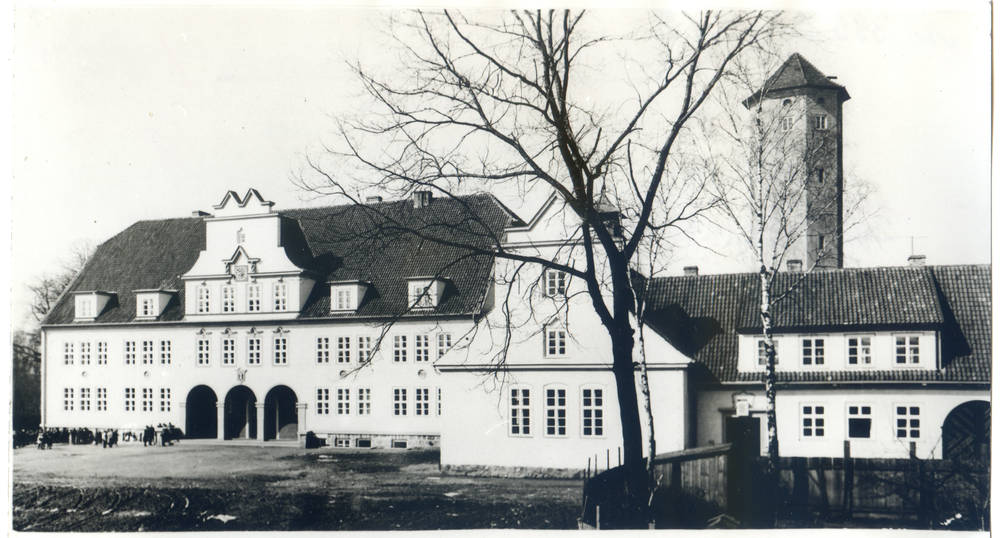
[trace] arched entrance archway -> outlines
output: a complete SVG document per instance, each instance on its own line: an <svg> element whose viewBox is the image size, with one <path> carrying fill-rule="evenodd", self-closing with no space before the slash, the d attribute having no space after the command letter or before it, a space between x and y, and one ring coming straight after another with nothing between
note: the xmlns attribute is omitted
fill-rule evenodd
<svg viewBox="0 0 1000 538"><path fill-rule="evenodd" d="M198 385L191 389L187 396L186 403L185 424L184 437L190 439L213 439L217 437L218 418L217 407L217 397L213 389L204 385Z"/></svg>
<svg viewBox="0 0 1000 538"><path fill-rule="evenodd" d="M943 438L943 456L958 464L978 466L988 469L990 464L990 443L991 411L989 402L983 401L970 401L962 404L953 409L944 421L942 434Z"/></svg>
<svg viewBox="0 0 1000 538"><path fill-rule="evenodd" d="M286 386L280 385L271 389L265 397L264 414L264 440L281 439L297 439L298 435L297 426L297 411L296 406L297 398L293 390Z"/></svg>
<svg viewBox="0 0 1000 538"><path fill-rule="evenodd" d="M244 386L237 386L230 390L225 399L224 417L225 439L257 439L256 397L252 390Z"/></svg>

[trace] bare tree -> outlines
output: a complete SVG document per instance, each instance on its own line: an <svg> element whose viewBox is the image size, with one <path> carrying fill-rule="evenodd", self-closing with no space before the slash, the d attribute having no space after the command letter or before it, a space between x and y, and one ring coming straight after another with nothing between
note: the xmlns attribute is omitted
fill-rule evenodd
<svg viewBox="0 0 1000 538"><path fill-rule="evenodd" d="M96 250L96 246L89 242L83 242L72 247L67 257L59 263L58 269L54 272L39 276L29 288L32 294L32 302L30 306L31 314L37 322L41 322L48 314L55 305L60 297Z"/></svg>
<svg viewBox="0 0 1000 538"><path fill-rule="evenodd" d="M582 250L583 266L567 263L568 257L545 257L507 249L499 234L487 248L438 237L425 239L522 264L557 270L583 282L593 308L610 337L622 429L624 464L641 478L643 466L641 425L635 384L634 330L629 318L637 311L630 267L649 231L681 227L686 222L701 217L713 203L706 175L683 175L690 166L687 127L726 74L735 57L789 30L782 13L742 12L663 13L629 24L645 30L624 35L601 35L596 30L608 23L571 11L518 11L469 14L446 11L393 14L388 33L398 58L389 65L355 63L352 67L371 105L356 117L336 117L338 139L321 155L307 157L305 169L295 180L314 192L334 195L360 205L363 193L384 192L408 194L417 189L430 189L439 197L455 199L462 192L551 191L580 224L565 248ZM601 207L602 190L608 203Z"/></svg>

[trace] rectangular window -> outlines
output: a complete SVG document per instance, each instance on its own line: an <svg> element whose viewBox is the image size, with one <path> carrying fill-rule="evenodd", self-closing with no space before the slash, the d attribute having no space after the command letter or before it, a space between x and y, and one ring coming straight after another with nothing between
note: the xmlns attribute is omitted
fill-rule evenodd
<svg viewBox="0 0 1000 538"><path fill-rule="evenodd" d="M429 406L430 398L429 388L417 388L414 390L415 394L415 415L420 416L430 416Z"/></svg>
<svg viewBox="0 0 1000 538"><path fill-rule="evenodd" d="M360 365L368 362L372 359L372 344L370 336L360 336L357 338L358 348L358 361Z"/></svg>
<svg viewBox="0 0 1000 538"><path fill-rule="evenodd" d="M96 388L96 411L107 411L107 388Z"/></svg>
<svg viewBox="0 0 1000 538"><path fill-rule="evenodd" d="M197 363L200 366L206 366L210 364L210 340L206 338L198 338L196 347Z"/></svg>
<svg viewBox="0 0 1000 538"><path fill-rule="evenodd" d="M546 295L551 297L562 296L566 295L566 274L565 272L549 269L545 271L545 291Z"/></svg>
<svg viewBox="0 0 1000 538"><path fill-rule="evenodd" d="M74 411L74 389L70 388L64 388L64 411Z"/></svg>
<svg viewBox="0 0 1000 538"><path fill-rule="evenodd" d="M80 388L80 400L79 405L81 411L89 411L91 407L91 394L89 388Z"/></svg>
<svg viewBox="0 0 1000 538"><path fill-rule="evenodd" d="M78 317L85 318L94 317L93 312L93 303L89 300L80 300L79 303L80 309Z"/></svg>
<svg viewBox="0 0 1000 538"><path fill-rule="evenodd" d="M70 365L74 364L74 344L72 343L68 342L64 344L64 365Z"/></svg>
<svg viewBox="0 0 1000 538"><path fill-rule="evenodd" d="M546 436L566 436L566 389L546 389L545 407L546 417Z"/></svg>
<svg viewBox="0 0 1000 538"><path fill-rule="evenodd" d="M261 365L261 338L249 338L247 341L247 364L252 365Z"/></svg>
<svg viewBox="0 0 1000 538"><path fill-rule="evenodd" d="M274 365L287 365L287 338L275 338L273 342L274 346L273 355Z"/></svg>
<svg viewBox="0 0 1000 538"><path fill-rule="evenodd" d="M895 361L897 365L910 365L919 364L920 353L919 344L919 336L897 335L895 338Z"/></svg>
<svg viewBox="0 0 1000 538"><path fill-rule="evenodd" d="M337 289L337 310L347 310L351 309L353 305L352 296L352 290L348 289Z"/></svg>
<svg viewBox="0 0 1000 538"><path fill-rule="evenodd" d="M236 352L235 339L224 338L222 341L222 365L235 365L236 361Z"/></svg>
<svg viewBox="0 0 1000 538"><path fill-rule="evenodd" d="M287 311L287 284L280 283L274 285L274 311L276 312Z"/></svg>
<svg viewBox="0 0 1000 538"><path fill-rule="evenodd" d="M824 115L814 116L814 128L817 130L828 130L828 116Z"/></svg>
<svg viewBox="0 0 1000 538"><path fill-rule="evenodd" d="M814 405L802 405L801 412L802 436L814 438L825 436L825 407Z"/></svg>
<svg viewBox="0 0 1000 538"><path fill-rule="evenodd" d="M509 405L510 413L510 436L531 436L531 414L530 410L531 388L511 388Z"/></svg>
<svg viewBox="0 0 1000 538"><path fill-rule="evenodd" d="M437 354L437 358L440 359L451 349L452 345L452 335L448 333L438 333Z"/></svg>
<svg viewBox="0 0 1000 538"><path fill-rule="evenodd" d="M825 173L823 168L818 168L816 171L816 175L818 183L823 183L825 178Z"/></svg>
<svg viewBox="0 0 1000 538"><path fill-rule="evenodd" d="M135 388L125 388L125 397L124 401L125 405L125 411L135 411L136 407L136 395Z"/></svg>
<svg viewBox="0 0 1000 538"><path fill-rule="evenodd" d="M230 313L235 312L235 288L231 286L224 286L222 289L222 311L225 313Z"/></svg>
<svg viewBox="0 0 1000 538"><path fill-rule="evenodd" d="M848 437L854 439L867 439L871 437L871 429L872 423L871 410L871 406L867 405L848 405Z"/></svg>
<svg viewBox="0 0 1000 538"><path fill-rule="evenodd" d="M416 308L427 308L435 306L434 301L433 290L429 284L410 284L410 294L411 304Z"/></svg>
<svg viewBox="0 0 1000 538"><path fill-rule="evenodd" d="M210 297L209 288L205 286L202 286L197 288L197 303L198 313L210 313Z"/></svg>
<svg viewBox="0 0 1000 538"><path fill-rule="evenodd" d="M566 355L566 341L567 333L564 328L556 326L546 327L545 335L546 339L545 351L546 356L562 356Z"/></svg>
<svg viewBox="0 0 1000 538"><path fill-rule="evenodd" d="M154 316L153 300L150 298L143 298L141 304L141 308L142 316Z"/></svg>
<svg viewBox="0 0 1000 538"><path fill-rule="evenodd" d="M871 343L872 338L869 336L851 336L847 338L848 360L848 365L853 366L868 366L872 364Z"/></svg>
<svg viewBox="0 0 1000 538"><path fill-rule="evenodd" d="M436 411L438 417L442 415L442 390L440 387L436 389L437 397L437 407Z"/></svg>
<svg viewBox="0 0 1000 538"><path fill-rule="evenodd" d="M818 338L802 339L802 365L813 365L820 366L825 364L825 354L824 339Z"/></svg>
<svg viewBox="0 0 1000 538"><path fill-rule="evenodd" d="M429 341L430 343L429 335L421 335L419 334L414 336L415 356L415 362L429 362Z"/></svg>
<svg viewBox="0 0 1000 538"><path fill-rule="evenodd" d="M337 337L337 363L350 363L351 355L351 337Z"/></svg>
<svg viewBox="0 0 1000 538"><path fill-rule="evenodd" d="M330 345L328 337L319 337L317 340L317 363L323 364L330 362Z"/></svg>
<svg viewBox="0 0 1000 538"><path fill-rule="evenodd" d="M896 436L901 439L905 438L916 439L920 438L920 409L918 406L896 405L894 417L896 426Z"/></svg>
<svg viewBox="0 0 1000 538"><path fill-rule="evenodd" d="M131 365L136 363L136 345L134 341L126 341L124 344L124 361L126 365Z"/></svg>
<svg viewBox="0 0 1000 538"><path fill-rule="evenodd" d="M167 365L171 364L171 341L161 341L160 350L160 365Z"/></svg>
<svg viewBox="0 0 1000 538"><path fill-rule="evenodd" d="M821 251L822 252L826 247L825 240L825 236L821 235L818 236L818 241L817 245L820 252Z"/></svg>
<svg viewBox="0 0 1000 538"><path fill-rule="evenodd" d="M317 390L316 409L318 415L329 415L329 389L322 388Z"/></svg>
<svg viewBox="0 0 1000 538"><path fill-rule="evenodd" d="M150 365L154 364L154 341L142 341L142 365L150 364Z"/></svg>
<svg viewBox="0 0 1000 538"><path fill-rule="evenodd" d="M106 365L108 356L108 346L107 342L97 342L96 346L97 350L96 364L101 365Z"/></svg>
<svg viewBox="0 0 1000 538"><path fill-rule="evenodd" d="M592 436L599 437L603 436L603 389L583 389L582 394L582 402L583 436Z"/></svg>
<svg viewBox="0 0 1000 538"><path fill-rule="evenodd" d="M343 388L345 389L337 389L337 415L350 415L350 389Z"/></svg>
<svg viewBox="0 0 1000 538"><path fill-rule="evenodd" d="M360 415L371 415L371 389L365 388L359 388L357 391L357 413Z"/></svg>
<svg viewBox="0 0 1000 538"><path fill-rule="evenodd" d="M794 119L790 116L786 116L780 119L780 128L782 132L787 132L792 130L794 125Z"/></svg>
<svg viewBox="0 0 1000 538"><path fill-rule="evenodd" d="M80 365L90 365L91 353L91 344L88 342L81 342L80 345Z"/></svg>
<svg viewBox="0 0 1000 538"><path fill-rule="evenodd" d="M170 388L160 388L160 412L170 412L171 409L170 404Z"/></svg>
<svg viewBox="0 0 1000 538"><path fill-rule="evenodd" d="M260 285L249 285L247 288L247 312L261 312L261 292Z"/></svg>
<svg viewBox="0 0 1000 538"><path fill-rule="evenodd" d="M405 335L394 335L394 362L407 362L407 344Z"/></svg>
<svg viewBox="0 0 1000 538"><path fill-rule="evenodd" d="M764 340L757 340L757 364L762 367L766 365L766 349ZM772 340L774 348L775 354L775 364L778 365L778 358L779 342L776 340Z"/></svg>
<svg viewBox="0 0 1000 538"><path fill-rule="evenodd" d="M142 388L142 412L151 412L154 410L153 399L153 388Z"/></svg>
<svg viewBox="0 0 1000 538"><path fill-rule="evenodd" d="M404 416L407 414L406 393L406 389L397 389L393 389L394 416Z"/></svg>

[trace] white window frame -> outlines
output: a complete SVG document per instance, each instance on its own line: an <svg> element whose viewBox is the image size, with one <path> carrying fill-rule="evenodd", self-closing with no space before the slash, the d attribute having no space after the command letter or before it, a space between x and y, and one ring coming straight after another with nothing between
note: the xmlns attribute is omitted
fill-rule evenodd
<svg viewBox="0 0 1000 538"><path fill-rule="evenodd" d="M74 388L64 388L64 411L74 411L74 404L75 406L74 397Z"/></svg>
<svg viewBox="0 0 1000 538"><path fill-rule="evenodd" d="M105 341L98 341L96 344L97 351L96 354L96 365L106 365L108 358L108 343Z"/></svg>
<svg viewBox="0 0 1000 538"><path fill-rule="evenodd" d="M414 362L430 362L430 334L414 334Z"/></svg>
<svg viewBox="0 0 1000 538"><path fill-rule="evenodd" d="M336 310L343 311L354 310L355 308L354 298L355 291L349 287L341 287L336 289Z"/></svg>
<svg viewBox="0 0 1000 538"><path fill-rule="evenodd" d="M277 366L288 366L288 339L284 336L278 336L273 339L273 364Z"/></svg>
<svg viewBox="0 0 1000 538"><path fill-rule="evenodd" d="M223 337L221 343L221 364L224 366L233 366L237 363L236 356L236 339L232 337Z"/></svg>
<svg viewBox="0 0 1000 538"><path fill-rule="evenodd" d="M788 132L793 130L794 126L794 118L790 116L785 116L780 119L780 130L783 132Z"/></svg>
<svg viewBox="0 0 1000 538"><path fill-rule="evenodd" d="M337 388L337 415L350 415L350 388Z"/></svg>
<svg viewBox="0 0 1000 538"><path fill-rule="evenodd" d="M95 388L95 407L96 411L107 411L107 388Z"/></svg>
<svg viewBox="0 0 1000 538"><path fill-rule="evenodd" d="M371 415L371 388L356 388L357 405L356 406L358 415Z"/></svg>
<svg viewBox="0 0 1000 538"><path fill-rule="evenodd" d="M922 414L920 405L911 403L895 403L893 407L894 438L902 440L903 439L912 441L921 439L920 431L921 429L920 418Z"/></svg>
<svg viewBox="0 0 1000 538"><path fill-rule="evenodd" d="M893 349L893 365L898 368L917 367L921 366L920 357L922 355L921 342L922 334L902 333L897 333L892 335ZM904 343L900 344L900 339L904 339ZM899 362L902 356L904 362ZM913 339L917 339L915 345Z"/></svg>
<svg viewBox="0 0 1000 538"><path fill-rule="evenodd" d="M430 402L431 394L429 388L419 387L414 389L414 416L430 416Z"/></svg>
<svg viewBox="0 0 1000 538"><path fill-rule="evenodd" d="M151 365L155 364L155 350L154 341L147 341L143 340L142 343L142 365Z"/></svg>
<svg viewBox="0 0 1000 538"><path fill-rule="evenodd" d="M255 334L247 337L246 343L247 341L246 356L247 364L251 366L261 366L261 361L262 349L261 351L262 338L258 335Z"/></svg>
<svg viewBox="0 0 1000 538"><path fill-rule="evenodd" d="M317 353L316 360L317 364L330 364L330 337L317 337Z"/></svg>
<svg viewBox="0 0 1000 538"><path fill-rule="evenodd" d="M64 365L73 365L75 361L75 350L74 343L70 342L64 342Z"/></svg>
<svg viewBox="0 0 1000 538"><path fill-rule="evenodd" d="M136 365L136 341L125 341L124 344L124 353L123 351L124 363L126 365Z"/></svg>
<svg viewBox="0 0 1000 538"><path fill-rule="evenodd" d="M160 388L159 395L159 411L162 413L171 411L171 401L170 403L171 393L170 395L171 389L169 388Z"/></svg>
<svg viewBox="0 0 1000 538"><path fill-rule="evenodd" d="M171 341L167 340L160 340L160 356L159 365L171 365Z"/></svg>
<svg viewBox="0 0 1000 538"><path fill-rule="evenodd" d="M210 305L210 290L208 286L199 286L197 289L197 312L200 314L209 313L211 312Z"/></svg>
<svg viewBox="0 0 1000 538"><path fill-rule="evenodd" d="M568 390L566 386L562 385L550 385L543 388L544 399L543 400L545 424L543 430L544 437L560 438L564 438L568 437Z"/></svg>
<svg viewBox="0 0 1000 538"><path fill-rule="evenodd" d="M211 366L211 339L204 337L196 338L196 366Z"/></svg>
<svg viewBox="0 0 1000 538"><path fill-rule="evenodd" d="M236 311L235 307L236 303L236 290L234 286L222 286L222 313L235 313Z"/></svg>
<svg viewBox="0 0 1000 538"><path fill-rule="evenodd" d="M509 422L507 430L508 436L513 437L533 437L532 426L531 400L533 396L533 390L531 386L527 385L518 385L510 387L508 400Z"/></svg>
<svg viewBox="0 0 1000 538"><path fill-rule="evenodd" d="M75 316L78 318L91 318L95 317L93 313L94 307L94 301L91 299L81 299L78 301L79 307L79 313Z"/></svg>
<svg viewBox="0 0 1000 538"><path fill-rule="evenodd" d="M151 317L155 316L155 306L153 298L146 297L141 299L141 317Z"/></svg>
<svg viewBox="0 0 1000 538"><path fill-rule="evenodd" d="M90 388L86 387L80 389L79 411L90 411L91 405L91 397Z"/></svg>
<svg viewBox="0 0 1000 538"><path fill-rule="evenodd" d="M452 341L452 333L439 333L437 339L437 358L440 359L450 350L453 344Z"/></svg>
<svg viewBox="0 0 1000 538"><path fill-rule="evenodd" d="M90 342L80 342L80 351L79 356L81 365L90 365L91 351L91 346Z"/></svg>
<svg viewBox="0 0 1000 538"><path fill-rule="evenodd" d="M125 390L124 403L125 411L127 412L131 411L132 412L136 411L136 389L133 387L127 387L123 389Z"/></svg>
<svg viewBox="0 0 1000 538"><path fill-rule="evenodd" d="M261 312L261 286L258 284L252 284L247 286L247 312Z"/></svg>
<svg viewBox="0 0 1000 538"><path fill-rule="evenodd" d="M142 412L155 412L154 397L154 392L153 388L149 387L142 387Z"/></svg>
<svg viewBox="0 0 1000 538"><path fill-rule="evenodd" d="M351 336L339 336L337 339L337 364L349 364L351 361Z"/></svg>
<svg viewBox="0 0 1000 538"><path fill-rule="evenodd" d="M765 340L762 338L758 338L755 345L757 358L756 359L756 366L758 369L762 369L766 367L766 363ZM777 339L772 337L772 341L775 349L775 365L779 365L779 342Z"/></svg>
<svg viewBox="0 0 1000 538"><path fill-rule="evenodd" d="M845 362L848 368L869 368L874 367L874 360L872 352L873 347L873 343L875 339L874 335L864 334L853 334L845 336L845 349L846 353ZM856 359L857 363L851 363L852 358ZM856 341L852 344L852 340Z"/></svg>
<svg viewBox="0 0 1000 538"><path fill-rule="evenodd" d="M329 415L330 413L329 405L330 395L330 389L326 388L317 388L316 393L316 415Z"/></svg>
<svg viewBox="0 0 1000 538"><path fill-rule="evenodd" d="M274 306L274 312L284 312L288 311L288 287L286 283L275 283L273 288Z"/></svg>
<svg viewBox="0 0 1000 538"><path fill-rule="evenodd" d="M436 401L436 415L441 417L442 413L442 388L437 386L436 391L437 398Z"/></svg>
<svg viewBox="0 0 1000 538"><path fill-rule="evenodd" d="M829 128L828 115L818 115L814 116L813 125L815 130L828 130Z"/></svg>
<svg viewBox="0 0 1000 538"><path fill-rule="evenodd" d="M588 385L580 388L581 415L580 430L581 436L587 438L601 438L605 437L604 419L604 396L605 390L603 386L597 385Z"/></svg>
<svg viewBox="0 0 1000 538"><path fill-rule="evenodd" d="M805 440L826 439L826 410L828 406L822 403L804 403L800 405L799 435L800 439Z"/></svg>
<svg viewBox="0 0 1000 538"><path fill-rule="evenodd" d="M555 323L545 325L543 347L543 355L546 357L566 357L568 354L568 330L560 323Z"/></svg>
<svg viewBox="0 0 1000 538"><path fill-rule="evenodd" d="M407 416L407 389L400 387L393 387L393 416Z"/></svg>
<svg viewBox="0 0 1000 538"><path fill-rule="evenodd" d="M568 278L565 272L553 269L546 269L544 272L544 287L545 295L549 297L562 297L566 295Z"/></svg>
<svg viewBox="0 0 1000 538"><path fill-rule="evenodd" d="M357 356L358 364L363 364L372 360L372 345L371 336L357 336L357 345L358 351Z"/></svg>
<svg viewBox="0 0 1000 538"><path fill-rule="evenodd" d="M826 345L827 336L809 336L800 338L800 350L801 366L809 368L823 368L827 366L825 361L826 355Z"/></svg>
<svg viewBox="0 0 1000 538"><path fill-rule="evenodd" d="M393 363L407 363L407 339L406 335L393 335Z"/></svg>
<svg viewBox="0 0 1000 538"><path fill-rule="evenodd" d="M874 421L874 413L875 405L870 403L849 403L846 405L845 422L845 430L846 438L850 440L874 440L876 431ZM868 437L852 437L851 430L850 426L851 420L865 420L866 418L869 422L869 433Z"/></svg>

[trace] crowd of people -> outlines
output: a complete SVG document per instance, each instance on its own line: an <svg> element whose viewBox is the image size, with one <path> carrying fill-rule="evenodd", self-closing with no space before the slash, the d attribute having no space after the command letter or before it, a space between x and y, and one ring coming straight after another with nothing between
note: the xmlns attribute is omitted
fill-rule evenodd
<svg viewBox="0 0 1000 538"><path fill-rule="evenodd" d="M156 426L148 425L143 430L131 429L123 429L120 435L119 429L59 428L22 429L15 431L13 435L13 448L20 448L36 443L38 449L51 449L54 444L94 445L109 448L116 446L120 442L143 442L143 446L155 446L158 442L163 446L171 446L182 437L181 431L171 423L165 424L160 423Z"/></svg>

